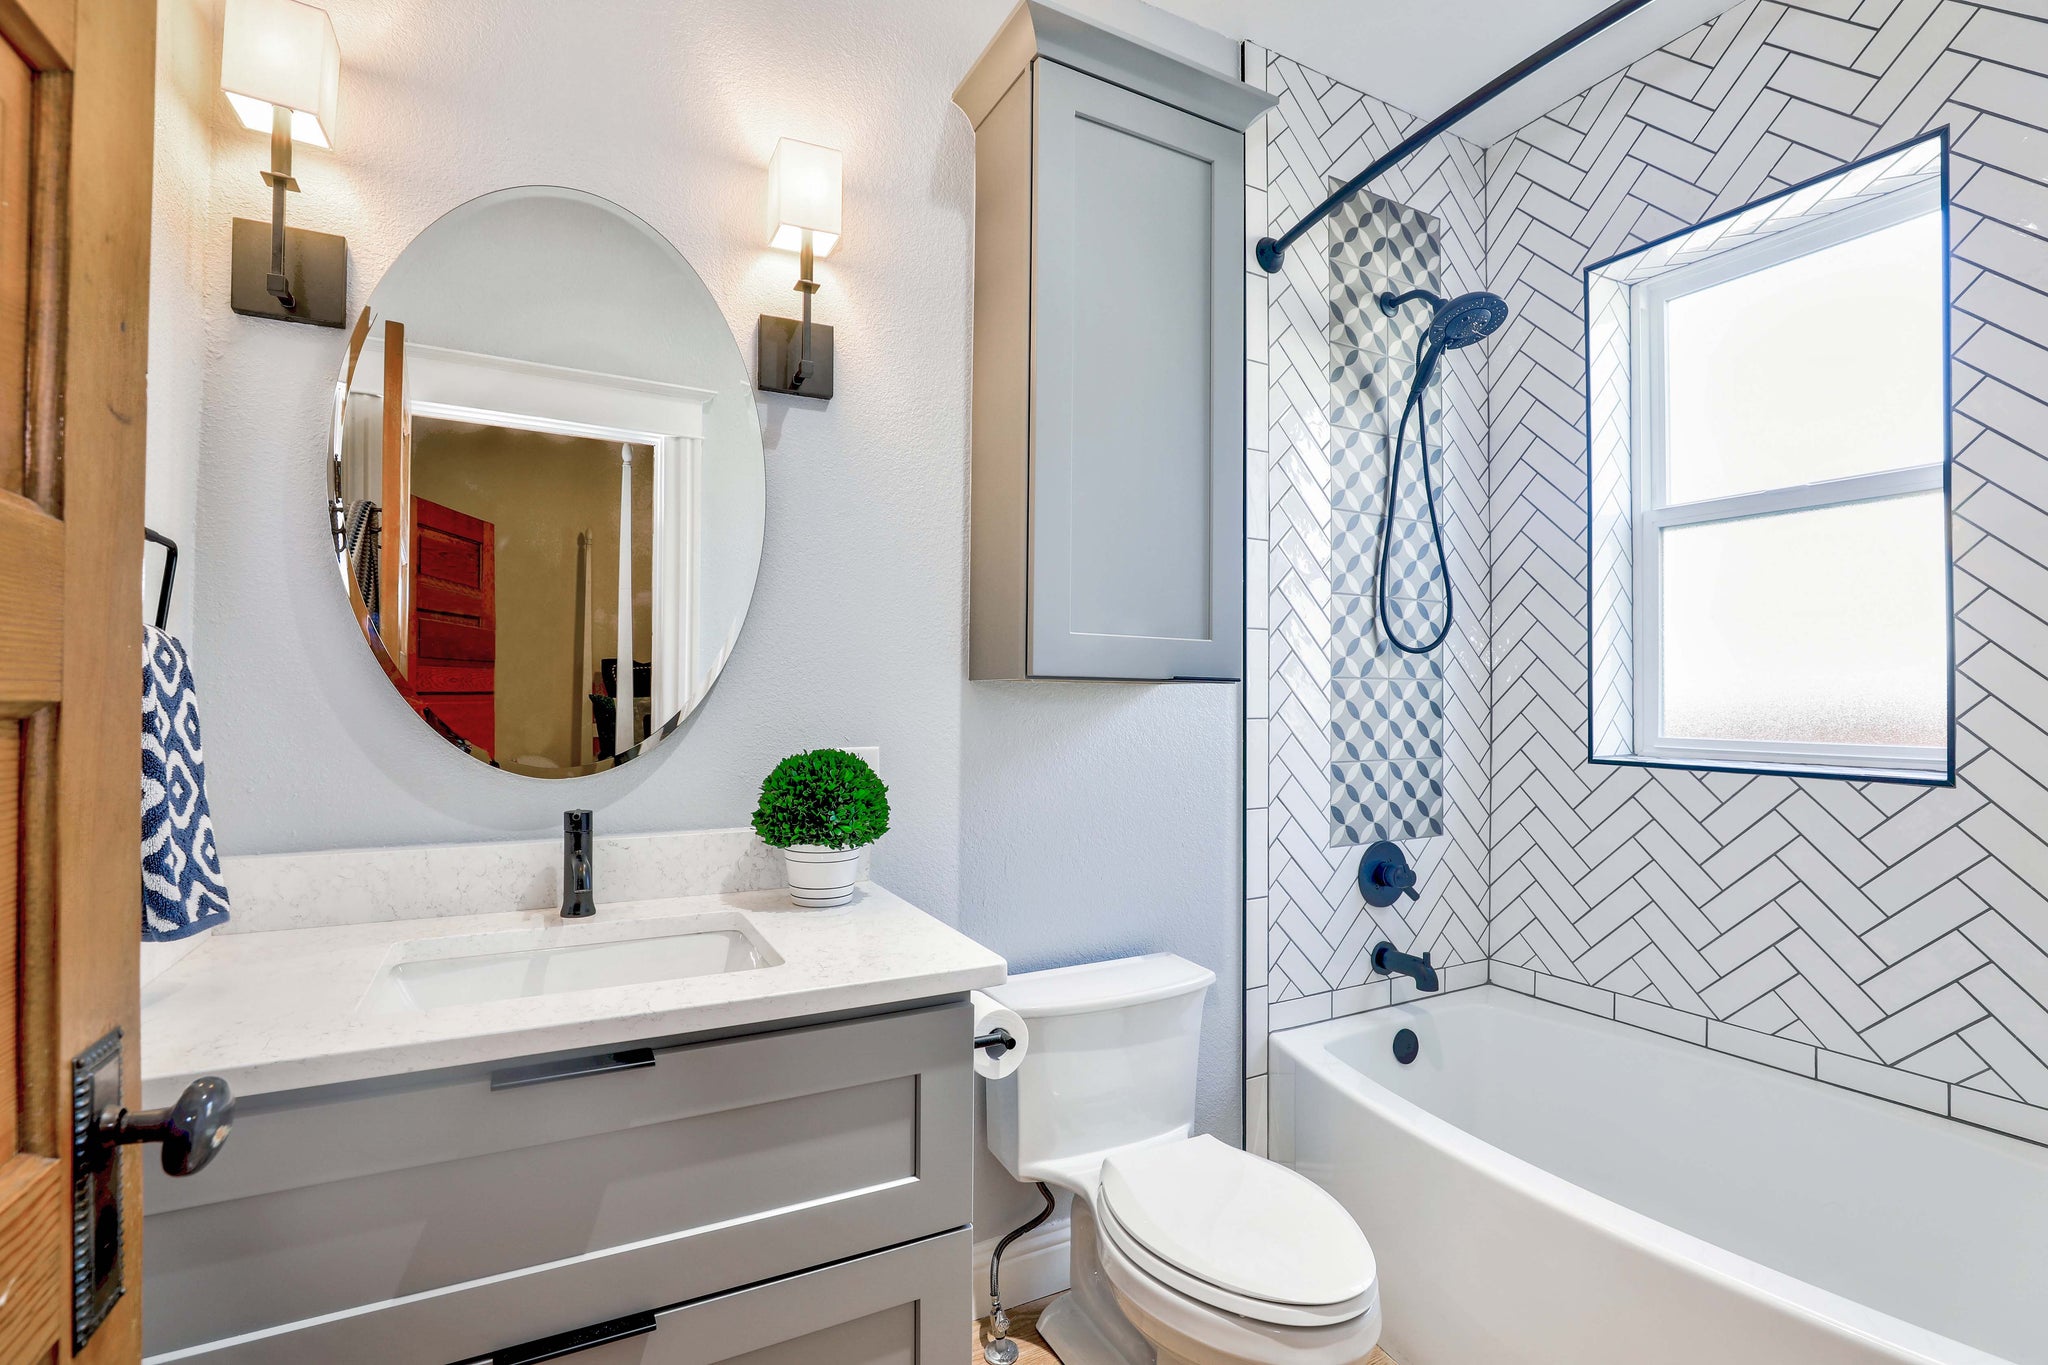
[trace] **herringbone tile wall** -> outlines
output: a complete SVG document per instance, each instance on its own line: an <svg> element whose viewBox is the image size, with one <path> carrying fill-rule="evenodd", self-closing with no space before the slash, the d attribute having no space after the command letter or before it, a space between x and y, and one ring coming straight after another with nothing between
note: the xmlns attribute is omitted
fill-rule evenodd
<svg viewBox="0 0 2048 1365"><path fill-rule="evenodd" d="M2048 1142L2048 599L2048 11L2035 2L2000 9L1953 0L1749 0L1533 122L1487 155L1487 279L1515 310L1489 356L1492 624L1490 975L1496 983L1935 1112ZM1958 785L1943 790L1587 765L1587 488L1580 273L1585 265L1945 124L1951 129Z"/></svg>
<svg viewBox="0 0 2048 1365"><path fill-rule="evenodd" d="M1375 431L1333 427L1329 415L1352 402L1342 364L1333 364L1331 336L1371 326L1342 312L1359 304L1334 292L1328 225L1296 244L1279 276L1248 270L1248 537L1246 1044L1248 1143L1263 1150L1267 1032L1390 1003L1394 985L1370 971L1369 949L1382 936L1414 951L1430 950L1453 989L1485 982L1486 678L1488 632L1485 383L1476 351L1457 351L1447 362L1441 430L1444 523L1458 610L1457 631L1435 658L1442 661L1441 794L1430 802L1443 834L1402 841L1420 876L1421 899L1390 911L1368 912L1355 887L1361 831L1332 821L1333 667L1342 624L1371 617L1358 606L1368 585L1342 574L1344 593L1334 592L1332 547L1337 508L1376 515L1383 493L1352 488L1332 470L1371 471ZM1413 126L1412 117L1287 59L1246 45L1246 78L1281 101L1248 138L1247 224L1253 236L1286 227ZM1446 137L1377 184L1381 196L1435 222L1443 287L1453 291L1480 288L1483 272L1481 153L1469 143ZM1399 706L1404 683L1390 669L1347 669L1347 696Z"/></svg>

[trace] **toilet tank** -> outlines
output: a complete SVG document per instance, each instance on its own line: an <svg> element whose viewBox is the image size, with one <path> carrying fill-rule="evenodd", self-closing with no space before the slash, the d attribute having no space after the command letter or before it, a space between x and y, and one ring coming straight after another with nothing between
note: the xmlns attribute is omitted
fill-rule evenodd
<svg viewBox="0 0 2048 1365"><path fill-rule="evenodd" d="M988 1086L988 1141L991 1150L1014 1177L1029 1180L1044 1178L1043 1164L1096 1154L1135 1143L1189 1134L1192 1125L1202 1009L1214 972L1172 954L1161 953L1015 975L987 993L1022 1016L1030 1033L1027 1052L1017 1072Z"/></svg>

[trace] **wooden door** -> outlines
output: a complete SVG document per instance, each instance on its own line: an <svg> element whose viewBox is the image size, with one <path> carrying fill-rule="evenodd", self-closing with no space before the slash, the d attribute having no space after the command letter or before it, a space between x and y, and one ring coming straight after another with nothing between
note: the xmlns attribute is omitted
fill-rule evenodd
<svg viewBox="0 0 2048 1365"><path fill-rule="evenodd" d="M149 206L153 126L154 0L8 0L0 5L0 371L0 860L0 1150L0 1362L133 1362L139 1358L140 1180L133 1148L118 1157L122 1209L86 1240L111 1250L118 1225L125 1292L82 1348L73 1349L71 1060L118 1027L123 1038L122 1100L137 1099L141 575Z"/></svg>
<svg viewBox="0 0 2048 1365"><path fill-rule="evenodd" d="M417 496L411 497L412 542L409 640L412 654L409 678L419 703L465 741L495 755L495 660L496 640L494 524Z"/></svg>

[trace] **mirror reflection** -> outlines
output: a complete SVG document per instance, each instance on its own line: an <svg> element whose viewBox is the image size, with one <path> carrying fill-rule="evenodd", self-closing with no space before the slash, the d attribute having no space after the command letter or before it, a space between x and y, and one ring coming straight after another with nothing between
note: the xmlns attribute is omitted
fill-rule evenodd
<svg viewBox="0 0 2048 1365"><path fill-rule="evenodd" d="M533 776L570 776L602 770L651 748L702 701L730 653L750 600L761 544L764 486L759 432L746 370L721 313L685 260L651 228L613 204L576 191L531 187L489 194L444 216L412 242L377 288L352 335L338 395L330 509L343 579L366 641L406 703L445 741L492 765Z"/></svg>

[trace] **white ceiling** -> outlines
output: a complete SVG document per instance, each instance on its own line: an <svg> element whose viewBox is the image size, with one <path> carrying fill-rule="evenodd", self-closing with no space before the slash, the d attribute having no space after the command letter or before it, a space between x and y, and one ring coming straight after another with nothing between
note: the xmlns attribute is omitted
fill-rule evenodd
<svg viewBox="0 0 2048 1365"><path fill-rule="evenodd" d="M1234 40L1256 42L1424 118L1432 117L1603 8L1608 0L1150 0L1155 5ZM1525 80L1459 125L1460 134L1483 145L1493 143L1565 100L1727 8L1733 0L1654 0L1647 6Z"/></svg>

